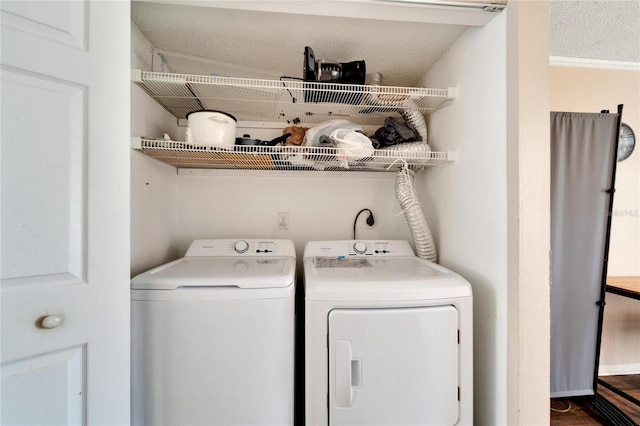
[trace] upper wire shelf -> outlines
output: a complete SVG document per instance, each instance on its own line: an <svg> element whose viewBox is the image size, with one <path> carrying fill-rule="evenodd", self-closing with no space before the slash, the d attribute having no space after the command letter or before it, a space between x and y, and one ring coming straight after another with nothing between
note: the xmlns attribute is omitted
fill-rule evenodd
<svg viewBox="0 0 640 426"><path fill-rule="evenodd" d="M306 82L288 79L268 80L168 73L132 70L132 79L154 99L178 119L184 119L189 112L199 110L217 110L230 113L239 121L260 121L315 124L334 119L343 118L359 124L380 124L385 117L405 109L418 110L423 113L428 113L446 106L455 96L455 88L440 89L358 85L332 83Z"/></svg>

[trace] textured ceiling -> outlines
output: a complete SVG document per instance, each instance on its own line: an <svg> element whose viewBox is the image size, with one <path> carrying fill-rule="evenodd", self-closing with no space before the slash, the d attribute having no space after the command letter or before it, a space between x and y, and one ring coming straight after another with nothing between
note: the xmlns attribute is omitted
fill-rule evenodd
<svg viewBox="0 0 640 426"><path fill-rule="evenodd" d="M467 27L447 25L318 16L297 15L282 13L260 12L169 4L138 2L132 3L132 19L154 46L159 49L173 51L266 70L280 71L290 77L302 77L304 46L310 46L314 51L316 58L345 62L365 59L367 72L380 72L383 76L383 85L394 86L414 86L431 66L464 31ZM216 68L209 71L220 75ZM185 72L174 67L173 72Z"/></svg>
<svg viewBox="0 0 640 426"><path fill-rule="evenodd" d="M640 62L640 0L550 0L550 56L632 62Z"/></svg>
<svg viewBox="0 0 640 426"><path fill-rule="evenodd" d="M156 48L274 72L293 77L302 77L303 54L305 45L313 48L317 58L345 62L365 59L368 72L380 72L383 76L382 84L396 86L413 86L468 27L464 26L302 15L268 12L257 12L156 2L132 1L132 19ZM550 0L550 56L631 62L640 63L640 0ZM243 77L272 78L249 75L234 75L218 69L219 65L189 63L187 59L167 56L172 72L202 74L213 73Z"/></svg>

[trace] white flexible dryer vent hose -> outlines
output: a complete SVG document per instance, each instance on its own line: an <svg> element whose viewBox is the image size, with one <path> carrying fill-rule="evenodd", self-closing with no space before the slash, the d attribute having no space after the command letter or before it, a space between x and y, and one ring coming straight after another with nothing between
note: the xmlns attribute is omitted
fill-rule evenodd
<svg viewBox="0 0 640 426"><path fill-rule="evenodd" d="M407 168L406 165L396 174L396 196L411 232L414 242L417 256L433 262L437 262L437 251L427 222L422 209L422 205L417 198L413 184L415 173Z"/></svg>
<svg viewBox="0 0 640 426"><path fill-rule="evenodd" d="M404 107L401 111L401 114L406 123L410 123L416 130L421 137L422 142L426 144L428 143L427 136L427 127L425 119L423 114L412 100L408 100L404 102Z"/></svg>

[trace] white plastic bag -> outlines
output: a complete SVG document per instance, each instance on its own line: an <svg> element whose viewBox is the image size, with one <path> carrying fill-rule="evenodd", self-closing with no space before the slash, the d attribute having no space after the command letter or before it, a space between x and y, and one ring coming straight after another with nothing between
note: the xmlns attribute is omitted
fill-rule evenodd
<svg viewBox="0 0 640 426"><path fill-rule="evenodd" d="M308 129L305 135L303 145L314 147L320 146L320 137L324 135L330 136L333 131L340 129L357 130L362 130L362 127L347 120L341 119L336 120L330 120L319 124Z"/></svg>
<svg viewBox="0 0 640 426"><path fill-rule="evenodd" d="M337 148L341 148L340 152L337 153L336 157L343 167L348 167L348 161L356 161L371 156L374 152L374 148L370 139L365 135L354 130L346 129L336 129L329 136L337 142Z"/></svg>
<svg viewBox="0 0 640 426"><path fill-rule="evenodd" d="M335 143L335 147L338 148L336 155L336 160L340 163L340 167L349 168L348 162L360 160L373 154L374 148L370 139L361 132L363 128L359 125L346 120L339 119L324 122L307 130L303 144L311 147L328 146L325 144L321 144L320 140L322 136L329 136Z"/></svg>

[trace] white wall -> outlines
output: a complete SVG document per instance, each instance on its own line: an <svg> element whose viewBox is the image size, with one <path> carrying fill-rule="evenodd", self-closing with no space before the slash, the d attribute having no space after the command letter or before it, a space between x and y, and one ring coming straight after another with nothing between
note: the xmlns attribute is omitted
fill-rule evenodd
<svg viewBox="0 0 640 426"><path fill-rule="evenodd" d="M131 149L131 270L132 276L158 265L177 258L179 253L173 242L176 234L178 204L176 169ZM169 133L174 140L182 140L175 118L154 101L137 84L131 83L131 137L149 136L158 137L164 133ZM150 71L151 45L135 24L131 23L131 40L132 48L131 67Z"/></svg>
<svg viewBox="0 0 640 426"><path fill-rule="evenodd" d="M179 175L179 222L180 232L177 240L179 248L182 252L194 238L282 238L294 240L299 260L306 242L311 240L352 239L354 216L363 208L371 208L375 217L375 226L369 227L365 224L366 212L360 216L357 229L357 239L410 239L409 231L403 216L396 216L400 211L394 192L395 173L284 172L216 170L199 172L195 175ZM278 212L289 212L289 230L277 230Z"/></svg>
<svg viewBox="0 0 640 426"><path fill-rule="evenodd" d="M548 79L549 1L511 1L507 10L507 153L508 257L508 326L507 349L508 393L507 408L508 424L542 425L550 423L550 179L550 133Z"/></svg>
<svg viewBox="0 0 640 426"><path fill-rule="evenodd" d="M418 84L429 87L458 86L459 96L452 105L431 115L430 120L430 142L435 150L458 150L458 159L453 163L437 167L421 178L427 186L423 193L429 214L433 218L433 232L439 248L440 262L461 274L471 282L474 295L474 357L475 423L486 425L507 424L506 411L506 383L507 271L506 126L506 17L504 13L492 20L486 27L468 29Z"/></svg>

